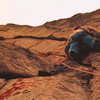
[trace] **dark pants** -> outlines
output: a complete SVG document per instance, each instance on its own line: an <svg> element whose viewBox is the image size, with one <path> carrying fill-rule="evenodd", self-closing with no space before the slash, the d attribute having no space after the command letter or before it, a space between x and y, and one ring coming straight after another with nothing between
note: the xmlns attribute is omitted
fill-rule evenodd
<svg viewBox="0 0 100 100"><path fill-rule="evenodd" d="M89 48L93 49L94 48L94 44L95 42L93 38L94 37L92 37L89 35L86 36L81 40L81 43L80 42L75 41L77 42L72 42L70 45L70 49L68 50L75 52L77 54L81 53L80 52L80 46L83 44L81 44L82 42L85 46L86 44Z"/></svg>

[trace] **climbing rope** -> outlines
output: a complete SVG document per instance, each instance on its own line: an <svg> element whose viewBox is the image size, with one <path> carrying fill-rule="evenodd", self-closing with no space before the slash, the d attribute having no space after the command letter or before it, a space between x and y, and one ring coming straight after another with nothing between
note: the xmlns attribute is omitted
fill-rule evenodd
<svg viewBox="0 0 100 100"><path fill-rule="evenodd" d="M88 73L86 74L91 74L96 76L100 76L100 74L98 74L84 70L80 69L74 68L64 63L62 63L63 65L71 69L81 72ZM51 54L55 55L59 52L51 52L53 51L45 53L40 53L43 55L47 55ZM63 55L64 58L62 59L57 60L55 63L62 61L60 62L62 62L67 59L66 56ZM60 47L64 45L65 47L66 43L66 40L65 43L58 46L59 47ZM42 40L37 43L36 44L36 45L42 42ZM34 44L32 47L35 46ZM59 50L58 48L57 50Z"/></svg>
<svg viewBox="0 0 100 100"><path fill-rule="evenodd" d="M69 68L77 71L82 72L89 74L91 74L96 76L100 76L100 74L98 74L91 72L79 69L71 67L68 65L64 63L62 63L63 65Z"/></svg>
<svg viewBox="0 0 100 100"><path fill-rule="evenodd" d="M89 74L95 75L96 76L100 76L100 74L98 74L84 70L75 68L68 65L64 63L62 63L63 65L69 68L77 71L82 72ZM48 55L51 54L55 55L59 52L54 52L50 51L52 52L42 53L40 54L44 55ZM62 61L60 62L62 62L67 59L66 56L62 55L60 55L64 57L62 60L62 58L56 61L55 63ZM30 48L35 46L41 43L43 40L40 40L40 41L26 49L30 49ZM67 42L66 40L65 43L59 45L58 47L60 47L64 45L65 46ZM14 41L13 43L14 45L16 41ZM55 49L58 50L63 49L61 48L59 49ZM52 34L51 34L52 36L55 32Z"/></svg>
<svg viewBox="0 0 100 100"><path fill-rule="evenodd" d="M40 40L40 41L33 45L27 48L28 49L29 49L41 43L42 42L44 41L42 40Z"/></svg>

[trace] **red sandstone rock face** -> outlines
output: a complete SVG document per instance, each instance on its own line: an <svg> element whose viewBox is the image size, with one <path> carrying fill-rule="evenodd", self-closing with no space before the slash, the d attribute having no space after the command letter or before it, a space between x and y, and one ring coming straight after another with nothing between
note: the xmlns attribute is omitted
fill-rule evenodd
<svg viewBox="0 0 100 100"><path fill-rule="evenodd" d="M39 57L39 56L33 53L28 50L21 47L20 47L10 44L2 42L0 42L0 77L5 78L14 78L18 77L16 78L21 77L31 77L38 76L38 72L42 70L43 71L49 72L53 70L54 70L54 68L53 64L44 58L43 57Z"/></svg>
<svg viewBox="0 0 100 100"><path fill-rule="evenodd" d="M48 22L41 26L35 27L24 25L23 26L14 24L1 25L0 28L0 82L0 100L23 100L21 99L28 100L99 100L100 98L100 74L99 76L100 70L100 17L100 9L98 10L90 13L82 14L78 14L70 18L66 19L57 20L57 21ZM87 55L83 60L84 63L88 63L92 65L92 67L96 67L92 71L92 73L95 73L94 77L93 75L70 69L63 65L62 62L63 62L69 66L83 70L87 70L88 71L89 69L83 66L78 64L74 61L70 61L67 59L65 60L66 57L65 48L68 36L73 32L73 29L76 25L89 26L95 29L96 31L95 36L96 34L96 42L95 51Z"/></svg>

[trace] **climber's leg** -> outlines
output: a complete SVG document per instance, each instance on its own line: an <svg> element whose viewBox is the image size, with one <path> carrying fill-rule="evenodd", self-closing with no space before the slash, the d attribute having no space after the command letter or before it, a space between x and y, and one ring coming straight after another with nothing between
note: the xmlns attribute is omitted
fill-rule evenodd
<svg viewBox="0 0 100 100"><path fill-rule="evenodd" d="M77 55L79 52L79 43L78 42L74 42L70 44L69 52L75 52Z"/></svg>
<svg viewBox="0 0 100 100"><path fill-rule="evenodd" d="M90 49L93 49L94 48L94 44L95 42L93 38L94 37L92 37L89 35L88 35L84 37L82 41L83 41L83 43L87 45L87 47L88 45Z"/></svg>

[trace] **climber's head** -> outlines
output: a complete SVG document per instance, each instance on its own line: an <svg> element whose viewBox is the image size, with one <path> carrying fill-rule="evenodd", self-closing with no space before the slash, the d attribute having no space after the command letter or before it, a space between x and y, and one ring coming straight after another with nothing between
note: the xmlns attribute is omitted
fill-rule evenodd
<svg viewBox="0 0 100 100"><path fill-rule="evenodd" d="M74 30L76 30L80 28L82 26L78 25L74 27Z"/></svg>
<svg viewBox="0 0 100 100"><path fill-rule="evenodd" d="M93 28L87 27L88 28L88 32L91 33L95 33L95 30Z"/></svg>
<svg viewBox="0 0 100 100"><path fill-rule="evenodd" d="M94 34L95 32L95 31L92 27L88 26L84 26L81 28L83 28L89 33L90 33Z"/></svg>

